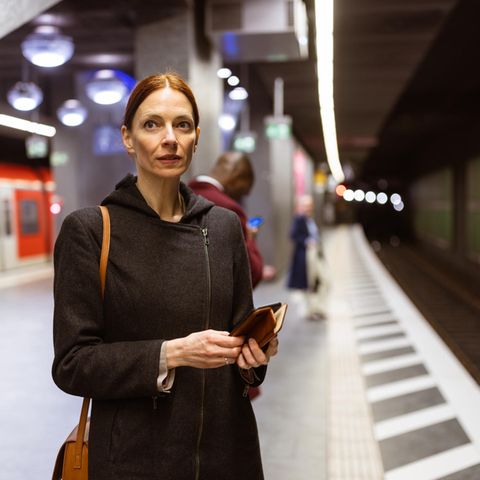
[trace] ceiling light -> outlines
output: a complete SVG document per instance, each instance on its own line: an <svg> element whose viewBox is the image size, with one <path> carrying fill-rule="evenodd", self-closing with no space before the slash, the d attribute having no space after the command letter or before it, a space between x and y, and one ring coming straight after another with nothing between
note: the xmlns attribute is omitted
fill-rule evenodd
<svg viewBox="0 0 480 480"><path fill-rule="evenodd" d="M18 82L7 92L7 99L11 106L17 110L24 111L31 111L38 107L43 100L43 94L40 88L32 82Z"/></svg>
<svg viewBox="0 0 480 480"><path fill-rule="evenodd" d="M393 205L397 205L401 203L402 201L402 200L401 196L397 193L393 193L390 198L390 200Z"/></svg>
<svg viewBox="0 0 480 480"><path fill-rule="evenodd" d="M56 67L65 63L73 56L74 49L74 45L71 37L61 34L58 28L53 26L41 26L36 28L34 32L27 36L21 45L22 52L25 58L35 65L48 68Z"/></svg>
<svg viewBox="0 0 480 480"><path fill-rule="evenodd" d="M30 121L16 117L4 114L0 114L0 125L8 127L49 137L53 137L56 133L55 127L48 125Z"/></svg>
<svg viewBox="0 0 480 480"><path fill-rule="evenodd" d="M117 103L121 101L127 93L128 89L125 83L117 76L117 72L114 70L103 69L96 72L86 86L86 90L87 96L97 104L105 105L109 105Z"/></svg>
<svg viewBox="0 0 480 480"><path fill-rule="evenodd" d="M240 79L237 76L233 75L228 78L227 83L231 86L236 86L240 83Z"/></svg>
<svg viewBox="0 0 480 480"><path fill-rule="evenodd" d="M358 189L354 191L354 199L359 202L363 201L365 198L365 193L363 190L359 189Z"/></svg>
<svg viewBox="0 0 480 480"><path fill-rule="evenodd" d="M218 124L222 131L230 131L234 130L236 126L236 122L234 117L231 115L227 114L223 114L219 117Z"/></svg>
<svg viewBox="0 0 480 480"><path fill-rule="evenodd" d="M248 98L248 92L242 87L238 87L230 91L228 95L231 100L244 100Z"/></svg>
<svg viewBox="0 0 480 480"><path fill-rule="evenodd" d="M217 76L220 78L224 79L230 77L232 73L230 69L228 68L220 68L217 72Z"/></svg>
<svg viewBox="0 0 480 480"><path fill-rule="evenodd" d="M343 197L345 201L349 202L354 200L354 191L350 189L348 189L344 191Z"/></svg>
<svg viewBox="0 0 480 480"><path fill-rule="evenodd" d="M376 194L372 191L368 191L365 196L365 200L369 203L374 203L376 200Z"/></svg>
<svg viewBox="0 0 480 480"><path fill-rule="evenodd" d="M329 0L325 1L315 0L316 51L317 55L318 88L321 120L325 147L327 157L327 161L332 174L337 183L344 181L345 175L339 157L336 128L333 91L333 80L334 62L333 55L334 51L333 46L333 0Z"/></svg>
<svg viewBox="0 0 480 480"><path fill-rule="evenodd" d="M382 205L388 202L388 197L386 193L383 192L379 192L376 197L377 203L378 203Z"/></svg>
<svg viewBox="0 0 480 480"><path fill-rule="evenodd" d="M64 102L57 110L57 115L59 119L64 125L72 127L78 126L82 124L85 120L87 116L87 111L85 107L78 100L74 99L69 99Z"/></svg>

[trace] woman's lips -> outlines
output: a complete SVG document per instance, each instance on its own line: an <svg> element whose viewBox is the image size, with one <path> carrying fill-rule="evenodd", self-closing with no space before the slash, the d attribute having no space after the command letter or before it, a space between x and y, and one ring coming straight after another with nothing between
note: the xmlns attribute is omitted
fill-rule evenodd
<svg viewBox="0 0 480 480"><path fill-rule="evenodd" d="M181 157L177 155L164 155L156 158L163 163L172 163L177 162L182 159L181 158Z"/></svg>

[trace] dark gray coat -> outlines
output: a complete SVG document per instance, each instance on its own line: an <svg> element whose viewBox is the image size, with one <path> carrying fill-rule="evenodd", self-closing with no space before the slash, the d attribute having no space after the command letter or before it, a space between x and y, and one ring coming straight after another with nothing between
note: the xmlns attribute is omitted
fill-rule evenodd
<svg viewBox="0 0 480 480"><path fill-rule="evenodd" d="M186 202L186 214L179 224L163 222L146 203L135 185L135 177L127 176L103 202L109 209L111 220L111 242L106 283L105 300L101 299L98 270L101 242L102 222L99 208L87 208L74 212L65 219L55 246L54 379L59 387L70 394L91 397L93 401L89 448L89 480L139 479L184 480L263 479L256 423L248 396L244 396L244 383L235 364L214 369L177 368L171 394L159 394L156 383L159 370L159 355L163 341L206 329L228 330L252 308L252 301L249 266L240 225L236 215L194 194L182 184L181 190ZM256 370L259 384L265 376L265 367Z"/></svg>

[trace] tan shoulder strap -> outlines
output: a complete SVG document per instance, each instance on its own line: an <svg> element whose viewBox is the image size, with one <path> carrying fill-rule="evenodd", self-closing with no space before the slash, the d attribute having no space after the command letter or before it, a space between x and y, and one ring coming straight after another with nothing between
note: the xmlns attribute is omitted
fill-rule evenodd
<svg viewBox="0 0 480 480"><path fill-rule="evenodd" d="M100 272L102 299L104 295L106 276L108 259L110 244L110 219L109 215L108 208L104 206L99 206L101 211L103 220L103 232L102 245L99 270Z"/></svg>
<svg viewBox="0 0 480 480"><path fill-rule="evenodd" d="M108 209L104 206L100 206L103 222L103 227L102 244L99 268L102 298L104 297L105 285L110 242L110 219ZM83 401L75 444L75 457L74 468L78 469L81 468L82 458L82 448L84 440L89 408L90 400L89 398L84 398Z"/></svg>

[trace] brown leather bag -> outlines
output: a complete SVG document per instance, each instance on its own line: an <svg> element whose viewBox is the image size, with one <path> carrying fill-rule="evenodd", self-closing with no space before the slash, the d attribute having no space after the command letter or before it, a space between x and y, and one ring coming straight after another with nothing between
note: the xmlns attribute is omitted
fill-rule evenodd
<svg viewBox="0 0 480 480"><path fill-rule="evenodd" d="M67 438L59 450L56 460L52 477L52 480L88 480L88 447L89 425L88 411L90 402L90 398L84 398L81 411L79 423ZM103 220L103 229L102 246L99 269L101 285L102 299L104 295L106 274L110 242L110 220L108 210L105 206L100 206Z"/></svg>

